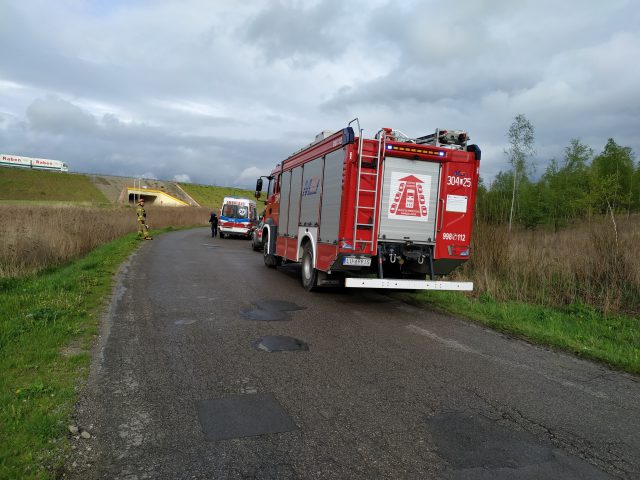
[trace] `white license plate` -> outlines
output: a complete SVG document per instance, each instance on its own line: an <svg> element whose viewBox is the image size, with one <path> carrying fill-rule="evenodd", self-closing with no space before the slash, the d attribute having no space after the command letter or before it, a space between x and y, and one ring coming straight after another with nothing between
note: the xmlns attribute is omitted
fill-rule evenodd
<svg viewBox="0 0 640 480"><path fill-rule="evenodd" d="M370 266L371 264L371 258L369 257L364 258L350 257L343 257L342 265L359 266Z"/></svg>

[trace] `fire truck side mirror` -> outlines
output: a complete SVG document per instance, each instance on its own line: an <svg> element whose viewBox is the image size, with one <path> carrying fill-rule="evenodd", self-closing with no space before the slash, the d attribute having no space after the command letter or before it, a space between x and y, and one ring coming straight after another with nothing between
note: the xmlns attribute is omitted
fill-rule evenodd
<svg viewBox="0 0 640 480"><path fill-rule="evenodd" d="M262 189L263 182L262 178L258 178L256 183L255 196L257 199L260 198Z"/></svg>

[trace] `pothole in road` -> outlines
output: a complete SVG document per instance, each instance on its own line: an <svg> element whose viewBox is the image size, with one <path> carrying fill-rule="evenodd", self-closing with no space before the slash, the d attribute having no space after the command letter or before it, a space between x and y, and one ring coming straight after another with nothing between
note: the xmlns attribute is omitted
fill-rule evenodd
<svg viewBox="0 0 640 480"><path fill-rule="evenodd" d="M251 303L257 308L252 309L248 309L240 311L241 315L250 320L259 321L288 321L289 319L285 312L307 309L307 308L290 302L278 300L259 300Z"/></svg>
<svg viewBox="0 0 640 480"><path fill-rule="evenodd" d="M429 420L429 426L440 455L456 468L471 468L478 467L491 468L502 467L517 468L525 465L549 461L553 459L551 450L548 446L540 445L533 436L527 433L511 430L487 419L459 412L447 412L436 415Z"/></svg>
<svg viewBox="0 0 640 480"><path fill-rule="evenodd" d="M293 420L273 396L269 394L256 394L201 401L197 407L199 419L206 441L214 441L294 431L297 427Z"/></svg>
<svg viewBox="0 0 640 480"><path fill-rule="evenodd" d="M435 443L438 455L447 461L450 469L444 477L449 479L492 478L558 478L558 472L563 472L562 478L572 479L587 478L610 478L580 458L573 457L539 440L527 432L512 429L480 416L459 412L444 412L436 415L428 420L429 429Z"/></svg>
<svg viewBox="0 0 640 480"><path fill-rule="evenodd" d="M253 347L258 350L269 352L269 353L283 351L308 351L309 347L307 343L301 340L292 337L284 336L263 336L253 343Z"/></svg>

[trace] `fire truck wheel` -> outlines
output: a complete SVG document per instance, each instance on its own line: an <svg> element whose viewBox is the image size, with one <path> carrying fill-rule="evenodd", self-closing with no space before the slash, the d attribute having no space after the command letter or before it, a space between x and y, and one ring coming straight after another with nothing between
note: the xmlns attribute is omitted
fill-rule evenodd
<svg viewBox="0 0 640 480"><path fill-rule="evenodd" d="M276 268L281 262L281 258L271 254L268 254L268 250L269 240L268 236L264 238L263 249L263 253L264 263L267 267L272 268Z"/></svg>
<svg viewBox="0 0 640 480"><path fill-rule="evenodd" d="M313 266L313 253L312 248L310 243L307 243L304 248L302 260L301 276L302 280L303 287L308 291L314 291L317 287L317 270Z"/></svg>

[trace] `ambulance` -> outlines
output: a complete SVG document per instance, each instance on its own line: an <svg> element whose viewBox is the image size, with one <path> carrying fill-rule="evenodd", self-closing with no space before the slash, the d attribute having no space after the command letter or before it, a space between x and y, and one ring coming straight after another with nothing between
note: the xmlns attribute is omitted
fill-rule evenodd
<svg viewBox="0 0 640 480"><path fill-rule="evenodd" d="M218 229L220 236L228 238L232 236L238 236L249 239L256 225L256 202L251 199L236 197L224 197L219 217Z"/></svg>

